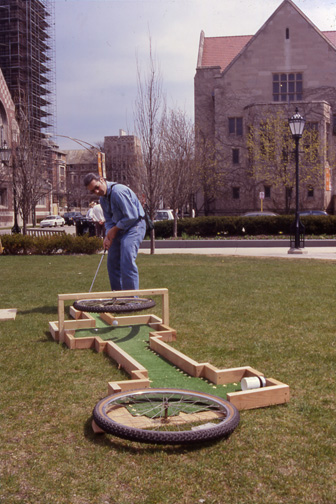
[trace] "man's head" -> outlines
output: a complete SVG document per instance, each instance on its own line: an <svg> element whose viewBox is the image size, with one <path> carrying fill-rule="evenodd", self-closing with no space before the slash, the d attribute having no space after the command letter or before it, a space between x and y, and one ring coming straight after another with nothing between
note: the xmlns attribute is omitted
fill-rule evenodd
<svg viewBox="0 0 336 504"><path fill-rule="evenodd" d="M90 192L92 194L98 195L99 196L103 196L106 194L107 190L107 185L105 179L102 177L93 173L90 173L85 176L83 181L85 186Z"/></svg>

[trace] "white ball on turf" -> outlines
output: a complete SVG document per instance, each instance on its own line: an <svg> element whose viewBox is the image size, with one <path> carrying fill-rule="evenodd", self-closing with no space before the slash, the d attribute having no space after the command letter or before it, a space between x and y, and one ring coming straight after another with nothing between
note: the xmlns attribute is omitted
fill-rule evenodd
<svg viewBox="0 0 336 504"><path fill-rule="evenodd" d="M114 326L118 326L118 321L117 320L113 320L112 325Z"/></svg>

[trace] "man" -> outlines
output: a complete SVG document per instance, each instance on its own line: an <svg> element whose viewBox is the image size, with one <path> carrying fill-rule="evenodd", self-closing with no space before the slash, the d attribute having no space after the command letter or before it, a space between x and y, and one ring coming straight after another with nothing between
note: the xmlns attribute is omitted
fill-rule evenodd
<svg viewBox="0 0 336 504"><path fill-rule="evenodd" d="M92 213L91 217L95 224L96 232L96 236L104 238L105 234L105 220L102 208L100 204L97 204L95 202L92 208Z"/></svg>
<svg viewBox="0 0 336 504"><path fill-rule="evenodd" d="M88 219L92 219L93 212L93 208L95 204L94 202L90 202L88 211L87 212L85 217Z"/></svg>
<svg viewBox="0 0 336 504"><path fill-rule="evenodd" d="M136 259L139 247L146 233L145 213L135 193L129 188L122 184L110 182L99 176L89 172L84 178L84 185L91 193L100 196L100 203L104 213L106 234L103 243L104 249L108 251L107 267L112 290L135 290L139 289L139 277Z"/></svg>

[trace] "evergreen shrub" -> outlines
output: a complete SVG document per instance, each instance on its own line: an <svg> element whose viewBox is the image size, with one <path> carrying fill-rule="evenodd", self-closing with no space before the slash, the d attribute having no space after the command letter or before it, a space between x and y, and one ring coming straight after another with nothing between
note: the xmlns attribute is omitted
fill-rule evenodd
<svg viewBox="0 0 336 504"><path fill-rule="evenodd" d="M196 238L223 238L237 236L254 236L267 235L271 236L284 235L290 235L291 226L295 220L295 214L291 215L247 217L245 216L233 216L217 217L215 216L179 219L177 228L179 237L184 236L188 236ZM305 228L306 235L336 235L336 216L304 216L300 219ZM171 238L173 234L173 221L160 221L155 223L155 236L159 239Z"/></svg>
<svg viewBox="0 0 336 504"><path fill-rule="evenodd" d="M91 237L87 234L82 236L73 236L68 234L51 236L49 237L36 237L29 235L16 234L10 235L5 234L1 237L4 254L10 255L25 254L43 255L60 254L93 254L102 249L102 239L97 237Z"/></svg>

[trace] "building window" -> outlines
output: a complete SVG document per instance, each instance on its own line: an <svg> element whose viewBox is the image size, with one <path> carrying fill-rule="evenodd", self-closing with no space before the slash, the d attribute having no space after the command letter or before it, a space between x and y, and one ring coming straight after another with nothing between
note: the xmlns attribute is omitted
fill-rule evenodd
<svg viewBox="0 0 336 504"><path fill-rule="evenodd" d="M0 188L0 206L7 207L8 205L7 193L7 189L5 188Z"/></svg>
<svg viewBox="0 0 336 504"><path fill-rule="evenodd" d="M45 207L46 205L46 197L45 195L41 197L40 198L37 203L37 206L41 206Z"/></svg>
<svg viewBox="0 0 336 504"><path fill-rule="evenodd" d="M273 74L273 101L278 102L289 102L302 100L303 84L303 78L302 73L280 73Z"/></svg>
<svg viewBox="0 0 336 504"><path fill-rule="evenodd" d="M243 121L242 117L233 117L229 118L229 134L231 135L242 136L243 132Z"/></svg>
<svg viewBox="0 0 336 504"><path fill-rule="evenodd" d="M314 196L314 188L310 187L309 189L308 187L307 195L309 198L313 198Z"/></svg>
<svg viewBox="0 0 336 504"><path fill-rule="evenodd" d="M264 192L265 198L270 198L271 196L271 187L269 186L264 186Z"/></svg>
<svg viewBox="0 0 336 504"><path fill-rule="evenodd" d="M289 28L286 28L286 39L289 39Z"/></svg>
<svg viewBox="0 0 336 504"><path fill-rule="evenodd" d="M232 150L232 160L233 164L239 164L239 149L235 148L233 149Z"/></svg>
<svg viewBox="0 0 336 504"><path fill-rule="evenodd" d="M336 135L336 115L333 115L333 134Z"/></svg>

